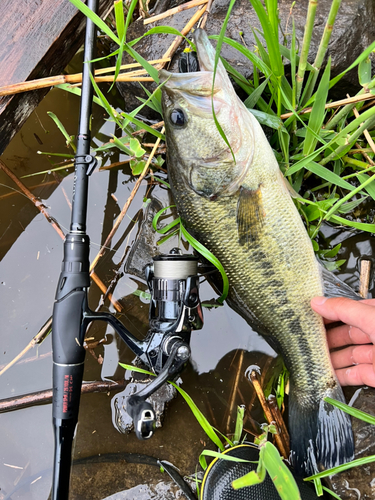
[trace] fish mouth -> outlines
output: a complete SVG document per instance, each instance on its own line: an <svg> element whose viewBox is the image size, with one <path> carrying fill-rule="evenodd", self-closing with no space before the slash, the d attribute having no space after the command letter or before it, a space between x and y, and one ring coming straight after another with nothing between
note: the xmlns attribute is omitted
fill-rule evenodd
<svg viewBox="0 0 375 500"><path fill-rule="evenodd" d="M199 28L194 32L193 38L196 46L200 69L202 71L213 72L215 63L215 51L207 36L206 32L203 29Z"/></svg>
<svg viewBox="0 0 375 500"><path fill-rule="evenodd" d="M193 37L196 47L200 70L196 72L182 73L172 73L163 69L159 71L160 83L165 84L167 88L181 89L187 85L187 80L189 80L188 87L194 91L194 82L196 81L200 91L200 93L207 93L212 94L212 75L214 70L215 60L215 51L208 38L206 32L202 29L198 28L194 33ZM202 84L202 79L205 75L206 74L207 85ZM221 89L215 86L214 89L214 93L218 92Z"/></svg>

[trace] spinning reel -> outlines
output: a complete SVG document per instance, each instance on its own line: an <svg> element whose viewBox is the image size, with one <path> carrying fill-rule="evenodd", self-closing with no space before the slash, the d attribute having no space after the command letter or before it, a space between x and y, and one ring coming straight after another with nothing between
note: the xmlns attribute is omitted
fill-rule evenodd
<svg viewBox="0 0 375 500"><path fill-rule="evenodd" d="M155 378L139 392L128 397L126 403L126 411L133 421L136 434L139 439L149 439L154 433L156 422L156 416L152 405L146 400L168 380L176 379L189 359L191 353L190 348L191 330L200 330L203 326L203 317L201 304L199 296L199 279L197 273L198 258L192 255L182 255L178 249L173 249L170 254L153 257L153 264L148 264L145 269L145 275L151 295L149 315L149 329L144 341L136 339L117 318L105 313L88 313L84 316L87 321L98 320L104 320L111 324L127 345L147 368L156 374Z"/></svg>

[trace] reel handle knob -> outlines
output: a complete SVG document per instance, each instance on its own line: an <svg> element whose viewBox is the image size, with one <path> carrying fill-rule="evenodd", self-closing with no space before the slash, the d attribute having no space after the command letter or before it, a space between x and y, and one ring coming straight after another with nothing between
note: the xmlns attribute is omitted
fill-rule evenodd
<svg viewBox="0 0 375 500"><path fill-rule="evenodd" d="M151 404L138 397L135 395L129 397L126 406L126 410L129 415L133 420L134 424L135 432L138 439L143 440L151 438L155 430L156 424L156 416L153 408Z"/></svg>

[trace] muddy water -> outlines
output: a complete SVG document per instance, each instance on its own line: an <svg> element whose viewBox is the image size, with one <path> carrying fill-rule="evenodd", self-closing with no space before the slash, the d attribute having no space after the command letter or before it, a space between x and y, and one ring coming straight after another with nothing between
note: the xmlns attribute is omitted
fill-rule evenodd
<svg viewBox="0 0 375 500"><path fill-rule="evenodd" d="M111 403L112 394L90 394L82 397L74 454L77 464L73 468L71 498L76 500L101 499L133 487L129 496L113 496L113 498L152 498L156 490L166 498L176 498L167 480L157 468L129 463L128 453L142 453L172 462L185 474L193 472L206 438L184 402L178 397L170 403L161 429L147 442L139 442L134 435L122 435L112 426ZM46 219L4 174L0 172L0 292L1 338L0 365L6 365L22 350L50 317L62 258L62 241ZM243 373L251 365L261 366L265 372L276 363L272 349L237 315L226 307L205 312L205 329L193 333L191 342L192 354L191 363L182 376L183 386L213 424L223 432L234 432L234 406L244 401L250 406L254 420L263 422L262 412L254 405L252 389L244 376L240 378L240 395L232 399L237 370ZM51 485L53 446L50 403L0 415L0 499L43 500L48 498ZM2 158L18 177L51 169L48 157L36 154L38 150L50 152L67 152L64 139L46 112L53 111L62 121L70 134L76 133L79 103L77 97L55 90L48 95L5 152ZM126 166L119 169L96 171L90 179L88 229L91 240L91 260L95 255L132 190L134 179ZM171 204L168 193L163 186L152 186L144 181L112 243L112 249L100 262L96 272L107 287L113 278L124 254L128 254L139 230L146 195L156 196L164 205ZM0 399L51 388L51 341L49 337L24 357L29 363L18 363L1 376ZM131 362L134 357L110 328L98 323L89 331L98 341L106 335L106 344L95 350L96 356L103 355L103 366L89 353L86 358L84 380L119 379L125 375L118 362ZM69 226L73 176L71 169L60 175L46 174L25 178L24 182L43 202L66 233ZM374 238L328 227L324 229L328 244L343 243L339 258L347 258L341 274L354 288L358 288L358 260L360 255L373 255ZM136 278L128 275L119 280L113 292L114 298L120 301L124 309L120 317L133 334L143 336L147 330L148 307L130 292L145 285ZM105 122L102 109L96 106L93 124L96 146L108 140L114 130L113 123ZM96 309L101 301L101 293L93 283L89 295L90 308ZM208 284L204 283L201 290L202 300L210 299L216 295ZM179 243L176 239L166 243L160 250L167 252ZM123 160L123 156L115 154L110 158L104 158L104 164ZM114 312L113 306L106 300L102 309ZM244 426L251 432L254 424L249 419ZM98 456L102 459L96 462L80 460ZM114 458L113 453L123 454Z"/></svg>

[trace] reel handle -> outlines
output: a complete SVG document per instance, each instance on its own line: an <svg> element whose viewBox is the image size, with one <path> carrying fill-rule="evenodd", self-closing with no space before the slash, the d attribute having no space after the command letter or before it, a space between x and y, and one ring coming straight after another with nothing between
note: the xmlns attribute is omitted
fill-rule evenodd
<svg viewBox="0 0 375 500"><path fill-rule="evenodd" d="M141 397L134 395L128 399L126 406L127 414L133 419L135 431L137 438L141 440L149 439L153 434L155 430L156 424L156 416L153 408L151 404L147 402Z"/></svg>

